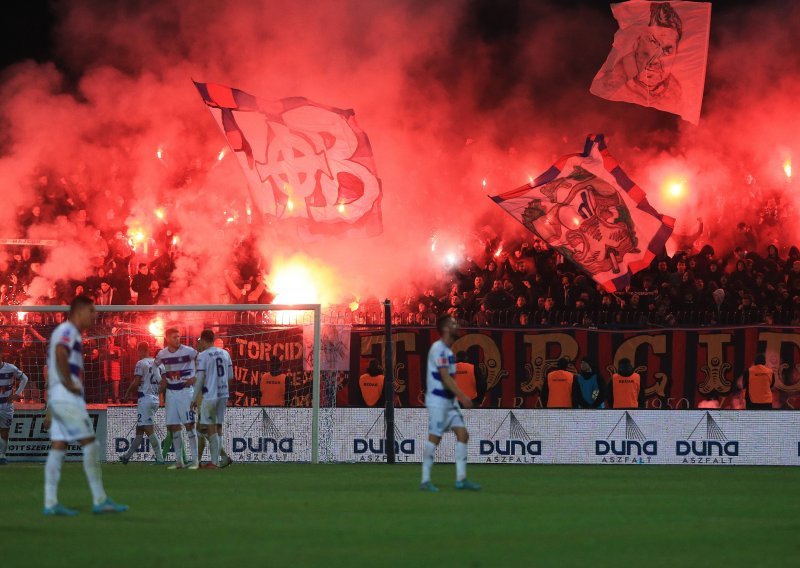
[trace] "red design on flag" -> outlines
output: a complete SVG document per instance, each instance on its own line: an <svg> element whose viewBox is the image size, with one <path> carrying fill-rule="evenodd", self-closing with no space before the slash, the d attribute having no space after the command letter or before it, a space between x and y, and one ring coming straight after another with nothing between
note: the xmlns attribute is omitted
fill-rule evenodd
<svg viewBox="0 0 800 568"><path fill-rule="evenodd" d="M648 202L644 191L629 178L608 151L602 135L588 136L583 153L563 156L548 170L532 182L512 191L492 197L494 201L549 245L586 271L594 280L610 291L622 291L629 283L632 275L648 266L665 245L672 232L674 220L657 212Z"/></svg>
<svg viewBox="0 0 800 568"><path fill-rule="evenodd" d="M240 90L214 84L194 83L235 153L247 178L253 201L260 212L296 226L300 235L307 238L341 235L356 236L373 236L382 232L381 209L382 190L368 136L357 126L353 110L344 110L320 104L301 97L288 98L273 102L263 101Z"/></svg>

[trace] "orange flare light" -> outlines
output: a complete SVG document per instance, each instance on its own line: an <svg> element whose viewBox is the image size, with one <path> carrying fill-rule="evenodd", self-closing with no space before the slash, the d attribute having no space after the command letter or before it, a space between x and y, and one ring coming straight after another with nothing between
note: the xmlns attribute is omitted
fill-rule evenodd
<svg viewBox="0 0 800 568"><path fill-rule="evenodd" d="M666 180L662 186L662 196L667 200L674 203L682 201L686 195L686 184L685 180L679 179L671 178Z"/></svg>
<svg viewBox="0 0 800 568"><path fill-rule="evenodd" d="M296 255L287 259L279 258L274 261L270 274L264 279L268 288L275 296L273 303L290 305L299 304L319 304L326 306L337 303L340 299L338 295L340 291L335 275L330 268L318 261L303 255Z"/></svg>
<svg viewBox="0 0 800 568"><path fill-rule="evenodd" d="M165 328L164 327L164 323L162 319L156 318L151 321L148 326L148 331L154 338L158 338L163 337Z"/></svg>
<svg viewBox="0 0 800 568"><path fill-rule="evenodd" d="M791 160L787 159L784 164L783 167L784 172L787 178L787 179L791 179L792 175L792 167Z"/></svg>

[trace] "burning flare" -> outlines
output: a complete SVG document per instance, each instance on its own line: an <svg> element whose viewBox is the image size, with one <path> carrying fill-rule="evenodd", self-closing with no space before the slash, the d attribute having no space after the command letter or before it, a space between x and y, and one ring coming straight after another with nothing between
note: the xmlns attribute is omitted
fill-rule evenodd
<svg viewBox="0 0 800 568"><path fill-rule="evenodd" d="M340 302L339 288L335 275L331 268L314 259L301 255L296 255L288 259L275 259L270 275L266 277L266 284L269 290L275 295L273 303L278 304L321 304L323 307Z"/></svg>
<svg viewBox="0 0 800 568"><path fill-rule="evenodd" d="M668 201L675 203L682 202L686 194L686 181L682 179L678 179L671 177L666 180L662 186L662 196Z"/></svg>
<svg viewBox="0 0 800 568"><path fill-rule="evenodd" d="M155 318L149 323L148 328L149 333L155 338L160 338L164 336L164 331L165 329L163 320L160 318Z"/></svg>

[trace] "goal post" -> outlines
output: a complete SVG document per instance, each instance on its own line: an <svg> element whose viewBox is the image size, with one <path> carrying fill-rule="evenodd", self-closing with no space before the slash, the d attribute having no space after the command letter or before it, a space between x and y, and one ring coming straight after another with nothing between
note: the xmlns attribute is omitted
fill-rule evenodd
<svg viewBox="0 0 800 568"><path fill-rule="evenodd" d="M259 388L264 388L264 373L272 374L271 364L276 360L286 383L286 411L294 408L310 412L310 450L306 459L315 464L320 462L321 430L321 406L335 406L335 376L323 378L321 361L322 313L320 304L283 305L279 304L197 305L95 306L98 313L96 325L84 334L85 348L85 366L97 382L86 387L103 391L87 392L87 403L101 403L106 394L117 402L132 377L137 343L144 341L150 346L150 357L164 345L164 330L169 327L181 328L182 342L194 347L201 330L207 327L214 329L223 347L231 352L238 375L234 381L246 381L246 395L231 406L262 406L265 400L259 398ZM0 306L0 350L8 353L31 377L36 393L28 403L46 405L46 348L51 332L66 316L69 306ZM265 412L264 421L275 427ZM333 396L328 392L333 381Z"/></svg>

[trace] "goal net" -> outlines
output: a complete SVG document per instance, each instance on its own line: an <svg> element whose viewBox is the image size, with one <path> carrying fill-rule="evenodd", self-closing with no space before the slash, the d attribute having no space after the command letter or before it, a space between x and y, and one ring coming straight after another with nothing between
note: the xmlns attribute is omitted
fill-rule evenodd
<svg viewBox="0 0 800 568"><path fill-rule="evenodd" d="M333 417L337 388L344 380L349 361L342 361L348 356L327 348L324 358L321 349L322 325L319 306L231 306L99 306L96 324L83 334L85 399L91 408L106 408L106 460L114 461L127 450L135 435L137 391L131 387L140 343L147 343L150 357L163 347L165 329L178 328L183 344L195 347L200 334L205 328L215 331L216 345L230 352L234 367L224 433L224 447L233 458L245 461L332 461ZM37 307L28 306L0 313L0 345L5 360L20 367L31 379L17 408L42 408L46 405L47 343L54 328L65 319L68 308L60 306ZM151 460L149 441L145 438L132 460ZM163 400L156 416L156 430L161 440L165 434Z"/></svg>

